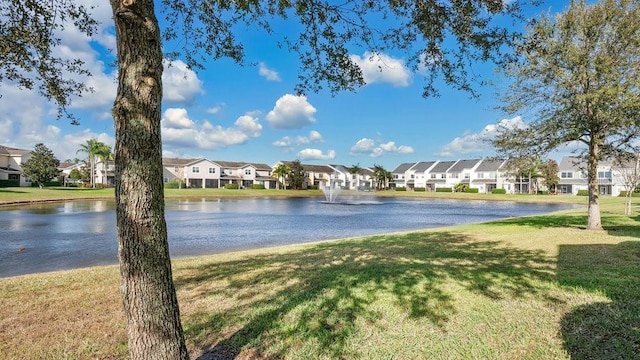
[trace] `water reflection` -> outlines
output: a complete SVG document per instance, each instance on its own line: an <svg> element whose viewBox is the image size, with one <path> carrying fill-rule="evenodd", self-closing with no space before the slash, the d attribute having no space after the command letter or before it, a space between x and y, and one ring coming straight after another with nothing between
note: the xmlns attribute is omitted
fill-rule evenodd
<svg viewBox="0 0 640 360"><path fill-rule="evenodd" d="M166 213L170 250L173 257L181 257L235 250L393 232L492 220L501 218L553 211L568 207L567 205L529 204L498 202L413 199L385 199L381 202L370 199L342 197L343 204L326 203L322 198L298 198L206 199L171 201L166 202ZM58 203L42 204L0 209L0 277L30 273L117 263L117 246L115 226L115 202L106 200L94 201L73 201Z"/></svg>

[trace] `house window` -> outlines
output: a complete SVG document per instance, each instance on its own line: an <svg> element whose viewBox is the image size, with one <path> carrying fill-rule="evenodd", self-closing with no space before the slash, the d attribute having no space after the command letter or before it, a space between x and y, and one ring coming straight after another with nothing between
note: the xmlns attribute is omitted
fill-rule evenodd
<svg viewBox="0 0 640 360"><path fill-rule="evenodd" d="M251 175L251 169L245 169L245 175Z"/></svg>
<svg viewBox="0 0 640 360"><path fill-rule="evenodd" d="M598 174L598 178L603 179L611 179L611 171L599 171Z"/></svg>
<svg viewBox="0 0 640 360"><path fill-rule="evenodd" d="M193 166L192 169L192 173L199 173L200 171L200 170L198 166Z"/></svg>
<svg viewBox="0 0 640 360"><path fill-rule="evenodd" d="M478 179L484 179L485 175L485 173L478 173Z"/></svg>
<svg viewBox="0 0 640 360"><path fill-rule="evenodd" d="M442 173L440 176L441 179L446 179L446 173Z"/></svg>
<svg viewBox="0 0 640 360"><path fill-rule="evenodd" d="M464 179L469 179L470 178L470 174L466 173L464 173Z"/></svg>
<svg viewBox="0 0 640 360"><path fill-rule="evenodd" d="M174 172L178 172L179 170L180 169L176 166L175 168L174 166Z"/></svg>
<svg viewBox="0 0 640 360"><path fill-rule="evenodd" d="M561 178L573 178L573 172L562 172L561 174Z"/></svg>
<svg viewBox="0 0 640 360"><path fill-rule="evenodd" d="M430 177L432 179L436 179L437 175L438 174L431 174Z"/></svg>
<svg viewBox="0 0 640 360"><path fill-rule="evenodd" d="M458 173L453 173L452 175L451 173L451 178L456 179L460 176L459 175Z"/></svg>
<svg viewBox="0 0 640 360"><path fill-rule="evenodd" d="M210 174L214 174L217 172L215 171L216 169L211 167L209 169L208 167L208 171Z"/></svg>
<svg viewBox="0 0 640 360"><path fill-rule="evenodd" d="M163 181L165 182L163 183L167 183L169 181L167 177L164 177Z"/></svg>

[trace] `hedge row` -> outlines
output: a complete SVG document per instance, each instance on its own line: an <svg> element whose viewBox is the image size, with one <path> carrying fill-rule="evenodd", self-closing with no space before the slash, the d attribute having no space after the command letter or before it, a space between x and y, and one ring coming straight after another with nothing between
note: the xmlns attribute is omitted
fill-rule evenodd
<svg viewBox="0 0 640 360"><path fill-rule="evenodd" d="M506 189L498 188L494 188L496 189L492 189L491 193L494 194L506 194Z"/></svg>
<svg viewBox="0 0 640 360"><path fill-rule="evenodd" d="M435 189L435 192L448 192L448 193L452 192L452 188L450 187L439 187Z"/></svg>
<svg viewBox="0 0 640 360"><path fill-rule="evenodd" d="M19 187L20 185L19 180L0 180L0 187Z"/></svg>

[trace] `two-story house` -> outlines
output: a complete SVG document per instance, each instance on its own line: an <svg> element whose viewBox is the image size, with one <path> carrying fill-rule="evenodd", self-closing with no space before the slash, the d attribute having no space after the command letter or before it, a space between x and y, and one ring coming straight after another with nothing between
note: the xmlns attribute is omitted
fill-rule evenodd
<svg viewBox="0 0 640 360"><path fill-rule="evenodd" d="M24 172L22 170L21 164L26 161L31 157L31 151L27 150L9 147L0 145L0 181L6 181L7 185L31 186L31 182L21 174Z"/></svg>

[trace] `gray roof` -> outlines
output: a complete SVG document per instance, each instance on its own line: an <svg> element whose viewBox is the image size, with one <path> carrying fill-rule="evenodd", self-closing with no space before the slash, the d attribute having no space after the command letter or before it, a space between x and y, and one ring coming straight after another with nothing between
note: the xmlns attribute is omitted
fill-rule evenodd
<svg viewBox="0 0 640 360"><path fill-rule="evenodd" d="M561 171L564 170L578 171L586 167L584 160L578 157L568 156L564 156L559 164L559 168Z"/></svg>
<svg viewBox="0 0 640 360"><path fill-rule="evenodd" d="M438 162L435 166L431 171L433 173L444 173L456 163L456 161L445 161L441 162Z"/></svg>
<svg viewBox="0 0 640 360"><path fill-rule="evenodd" d="M427 162L419 162L415 164L411 169L417 172L424 172L430 168L435 162L436 161L429 161Z"/></svg>
<svg viewBox="0 0 640 360"><path fill-rule="evenodd" d="M483 159L479 166L478 166L476 170L479 171L497 171L500 167L505 161L506 160L500 159Z"/></svg>
<svg viewBox="0 0 640 360"><path fill-rule="evenodd" d="M6 146L0 145L0 155L9 155L7 156L17 155L21 156L29 153L32 151L21 149L8 147Z"/></svg>
<svg viewBox="0 0 640 360"><path fill-rule="evenodd" d="M461 160L457 162L454 166L449 169L449 172L459 173L466 169L471 169L481 160L479 159L473 159L471 160Z"/></svg>
<svg viewBox="0 0 640 360"><path fill-rule="evenodd" d="M163 157L162 162L164 166L184 166L193 162L202 159L196 159L190 158L192 159L174 158L164 158Z"/></svg>
<svg viewBox="0 0 640 360"><path fill-rule="evenodd" d="M321 165L305 164L301 164L304 171L312 172L317 173L326 173L330 174L335 172L335 170L329 166L327 165ZM294 162L292 161L282 161L280 162L286 165L289 166Z"/></svg>
<svg viewBox="0 0 640 360"><path fill-rule="evenodd" d="M403 173L411 168L415 163L401 163L396 169L391 172L393 173Z"/></svg>

